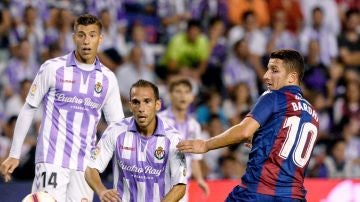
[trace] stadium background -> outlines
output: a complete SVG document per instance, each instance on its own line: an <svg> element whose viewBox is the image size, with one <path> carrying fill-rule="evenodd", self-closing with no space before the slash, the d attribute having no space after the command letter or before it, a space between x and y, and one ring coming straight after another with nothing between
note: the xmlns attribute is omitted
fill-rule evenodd
<svg viewBox="0 0 360 202"><path fill-rule="evenodd" d="M204 138L211 137L239 122L249 110L256 99L265 89L261 82L262 75L266 69L268 55L271 51L283 48L295 49L303 53L306 63L306 68L303 85L304 94L311 102L319 113L320 127L320 136L310 162L305 185L309 190L309 201L340 201L329 197L342 196L341 201L354 201L359 200L359 186L360 170L360 97L359 89L360 51L360 0L185 0L181 1L163 0L45 0L2 0L0 6L0 162L6 158L11 141L14 124L32 80L41 63L50 58L65 54L74 49L71 37L73 20L76 15L86 12L99 16L105 26L103 32L105 39L99 50L99 56L102 62L114 72L118 78L125 111L128 116L127 102L129 85L141 77L152 81L159 85L165 108L170 103L167 94L167 82L174 76L186 76L193 82L196 99L190 111L201 124ZM202 193L192 183L190 201L215 201L225 196L240 179L245 167L249 150L241 144L232 147L215 151L205 155L202 164L203 171L212 188L211 199L202 199ZM9 184L0 183L0 201L16 201L30 191L30 184L33 177L33 162L37 132L41 118L41 112L39 112L25 142L21 158L21 164L14 175L14 181ZM200 35L196 35L195 40L201 45L177 45L176 40L185 35L186 25L189 20L200 24ZM102 176L105 181L112 179L111 170L107 170ZM98 126L98 136L102 133L106 125L103 120ZM168 55L176 56L175 63L169 62Z"/></svg>

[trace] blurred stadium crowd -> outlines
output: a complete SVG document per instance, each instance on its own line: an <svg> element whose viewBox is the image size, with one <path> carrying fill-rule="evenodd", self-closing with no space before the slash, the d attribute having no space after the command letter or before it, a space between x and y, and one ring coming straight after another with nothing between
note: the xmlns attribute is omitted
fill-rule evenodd
<svg viewBox="0 0 360 202"><path fill-rule="evenodd" d="M319 113L320 127L319 139L309 165L308 177L333 178L360 178L360 0L101 0L2 0L0 6L0 163L7 156L17 116L23 104L40 64L50 58L65 54L74 49L72 38L72 27L75 16L87 12L98 16L103 24L104 43L100 46L99 57L104 64L114 71L118 79L122 99L126 114L130 115L127 106L129 88L139 77L159 84L164 108L170 104L167 94L167 83L175 77L183 76L191 79L197 99L190 110L201 124L204 139L216 135L235 124L245 116L261 93L266 90L262 82L262 76L265 72L269 53L278 49L295 49L302 53L306 62L306 69L302 87L307 97ZM241 145L235 145L228 148L212 151L205 155L201 165L207 179L236 179L242 176L250 149ZM14 175L17 180L33 179L33 167L36 136L41 117L40 109L37 118L25 141L21 159L21 164ZM102 121L98 128L99 136L107 125ZM111 173L111 168L102 176L107 179Z"/></svg>

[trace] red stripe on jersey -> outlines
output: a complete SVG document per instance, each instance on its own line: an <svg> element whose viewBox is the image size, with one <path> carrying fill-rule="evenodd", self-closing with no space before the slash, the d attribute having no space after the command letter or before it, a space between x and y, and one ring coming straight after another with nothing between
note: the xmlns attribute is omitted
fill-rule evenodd
<svg viewBox="0 0 360 202"><path fill-rule="evenodd" d="M294 198L298 198L302 199L304 194L302 193L303 187L301 186L300 188L299 185L303 185L305 169L305 167L306 169L309 162L309 160L306 165L302 168L298 167L294 174L294 180L292 184L292 193L294 197ZM314 134L309 134L306 141L304 149L305 148L309 148L308 146L310 142L311 139L314 138ZM312 123L319 129L319 124L313 117L312 119ZM306 156L306 153L311 152L313 151L305 150L304 150L301 157ZM313 106L310 107L313 109ZM298 186L296 186L297 184Z"/></svg>
<svg viewBox="0 0 360 202"><path fill-rule="evenodd" d="M257 189L258 194L259 193L271 195L275 195L275 190L279 175L284 159L279 156L279 153L287 137L288 128L280 128L268 158L263 165ZM283 126L287 117L294 116L301 116L301 110L293 111L291 103L292 101L296 101L294 95L290 93L285 93L286 97L286 101L287 103L285 116L284 121L281 126ZM297 182L292 184L293 186L299 182Z"/></svg>

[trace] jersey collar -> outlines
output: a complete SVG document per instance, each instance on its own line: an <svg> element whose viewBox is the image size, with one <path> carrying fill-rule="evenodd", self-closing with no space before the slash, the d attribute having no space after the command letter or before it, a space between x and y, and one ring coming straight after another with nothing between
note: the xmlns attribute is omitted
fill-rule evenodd
<svg viewBox="0 0 360 202"><path fill-rule="evenodd" d="M157 121L157 125L155 130L153 134L155 136L165 136L165 133L164 124L162 120L162 119L157 116L156 117ZM128 126L128 131L135 132L139 133L136 127L136 122L134 118L133 117L130 119L129 128Z"/></svg>
<svg viewBox="0 0 360 202"><path fill-rule="evenodd" d="M75 51L71 51L73 52L69 53L69 56L67 57L66 66L75 66L77 67L75 60ZM95 69L99 71L101 71L101 67L100 62L97 56L95 59Z"/></svg>

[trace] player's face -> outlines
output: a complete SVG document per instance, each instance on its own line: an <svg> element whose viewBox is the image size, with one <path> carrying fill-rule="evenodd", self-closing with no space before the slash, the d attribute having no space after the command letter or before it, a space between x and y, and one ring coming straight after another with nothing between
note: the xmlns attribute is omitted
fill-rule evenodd
<svg viewBox="0 0 360 202"><path fill-rule="evenodd" d="M161 109L161 104L160 100L156 100L154 92L152 88L150 87L135 87L131 89L130 108L132 112L137 124L140 129L151 130L155 129L156 123L156 118L155 120L156 112Z"/></svg>
<svg viewBox="0 0 360 202"><path fill-rule="evenodd" d="M170 97L172 105L175 109L180 110L187 110L189 106L192 102L194 98L190 88L186 85L182 84L175 86L170 94Z"/></svg>
<svg viewBox="0 0 360 202"><path fill-rule="evenodd" d="M277 90L289 84L290 75L289 75L284 66L283 60L275 58L271 58L269 61L268 65L268 69L265 74L263 78L266 85L269 90Z"/></svg>
<svg viewBox="0 0 360 202"><path fill-rule="evenodd" d="M75 53L77 60L84 63L91 64L94 62L99 44L102 42L102 36L101 34L98 26L94 24L93 24L85 26L86 25L78 25L73 35L73 40L75 44L76 48L76 53Z"/></svg>

